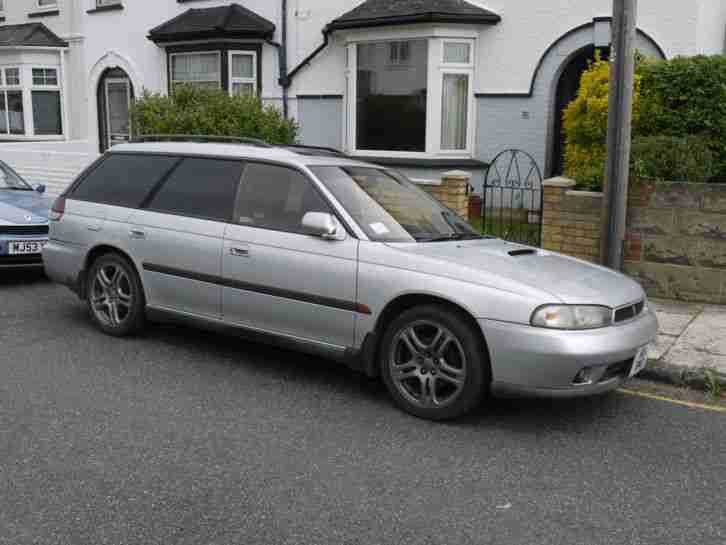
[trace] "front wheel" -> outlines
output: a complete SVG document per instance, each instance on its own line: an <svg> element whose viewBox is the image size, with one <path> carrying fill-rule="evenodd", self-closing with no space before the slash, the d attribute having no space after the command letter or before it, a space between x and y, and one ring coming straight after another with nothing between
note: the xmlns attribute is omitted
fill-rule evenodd
<svg viewBox="0 0 726 545"><path fill-rule="evenodd" d="M140 330L144 323L144 311L145 305L143 291L135 269L125 258L116 254L106 254L97 259L90 268L87 285L87 303L92 320L103 332L115 336L127 336Z"/></svg>
<svg viewBox="0 0 726 545"><path fill-rule="evenodd" d="M433 305L412 308L404 313L390 325L384 337L381 350L383 378L389 391L397 405L405 411L419 417L434 420L442 420L459 417L479 404L490 381L491 374L486 349L479 333L460 314L445 307Z"/></svg>

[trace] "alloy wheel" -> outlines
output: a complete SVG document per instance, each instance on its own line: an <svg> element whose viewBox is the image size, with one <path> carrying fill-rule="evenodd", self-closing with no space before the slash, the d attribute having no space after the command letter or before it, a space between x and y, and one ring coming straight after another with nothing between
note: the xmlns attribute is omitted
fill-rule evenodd
<svg viewBox="0 0 726 545"><path fill-rule="evenodd" d="M116 264L106 264L98 269L93 280L90 298L91 307L96 318L104 325L114 328L120 327L127 319L131 312L133 301L133 291L132 284L126 271L120 266Z"/></svg>
<svg viewBox="0 0 726 545"><path fill-rule="evenodd" d="M411 403L422 408L442 408L455 403L466 383L467 365L465 352L459 339L448 329L433 321L421 320L408 325L394 337L389 358L391 376L396 389Z"/></svg>

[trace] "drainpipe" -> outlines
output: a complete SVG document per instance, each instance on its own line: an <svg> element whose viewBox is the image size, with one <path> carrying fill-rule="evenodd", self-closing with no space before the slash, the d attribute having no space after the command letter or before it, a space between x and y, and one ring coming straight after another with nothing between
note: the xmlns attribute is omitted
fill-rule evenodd
<svg viewBox="0 0 726 545"><path fill-rule="evenodd" d="M282 30L280 56L280 67L283 107L283 114L285 119L287 119L289 114L288 99L289 82L287 80L287 60L288 38L288 0L282 0L281 10L282 16Z"/></svg>

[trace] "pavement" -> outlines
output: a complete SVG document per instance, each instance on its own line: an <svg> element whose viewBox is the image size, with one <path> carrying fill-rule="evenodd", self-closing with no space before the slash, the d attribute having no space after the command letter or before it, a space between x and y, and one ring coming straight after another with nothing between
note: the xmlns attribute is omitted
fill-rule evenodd
<svg viewBox="0 0 726 545"><path fill-rule="evenodd" d="M691 303L669 300L651 299L650 303L657 313L660 328L657 341L650 354L651 363L644 376L665 380L672 383L686 382L694 385L705 384L708 375L726 384L726 306Z"/></svg>
<svg viewBox="0 0 726 545"><path fill-rule="evenodd" d="M381 382L369 380L333 362L183 327L150 325L142 336L126 340L105 336L90 325L84 308L68 290L42 281L0 281L0 545L253 544L418 545L721 544L726 543L726 413L704 406L668 400L669 395L647 382L650 393L622 391L595 398L565 401L529 400L491 400L465 419L443 424L422 421L394 409Z"/></svg>

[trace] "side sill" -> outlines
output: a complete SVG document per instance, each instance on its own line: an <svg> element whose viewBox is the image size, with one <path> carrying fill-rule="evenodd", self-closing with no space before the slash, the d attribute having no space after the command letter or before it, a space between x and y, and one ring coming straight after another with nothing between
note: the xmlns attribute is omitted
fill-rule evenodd
<svg viewBox="0 0 726 545"><path fill-rule="evenodd" d="M302 352L334 360L344 364L354 370L363 371L359 364L359 355L364 351L335 346L268 331L255 329L235 324L230 324L218 319L183 313L164 308L147 306L146 311L148 320L165 323L176 323L195 327L268 345Z"/></svg>

